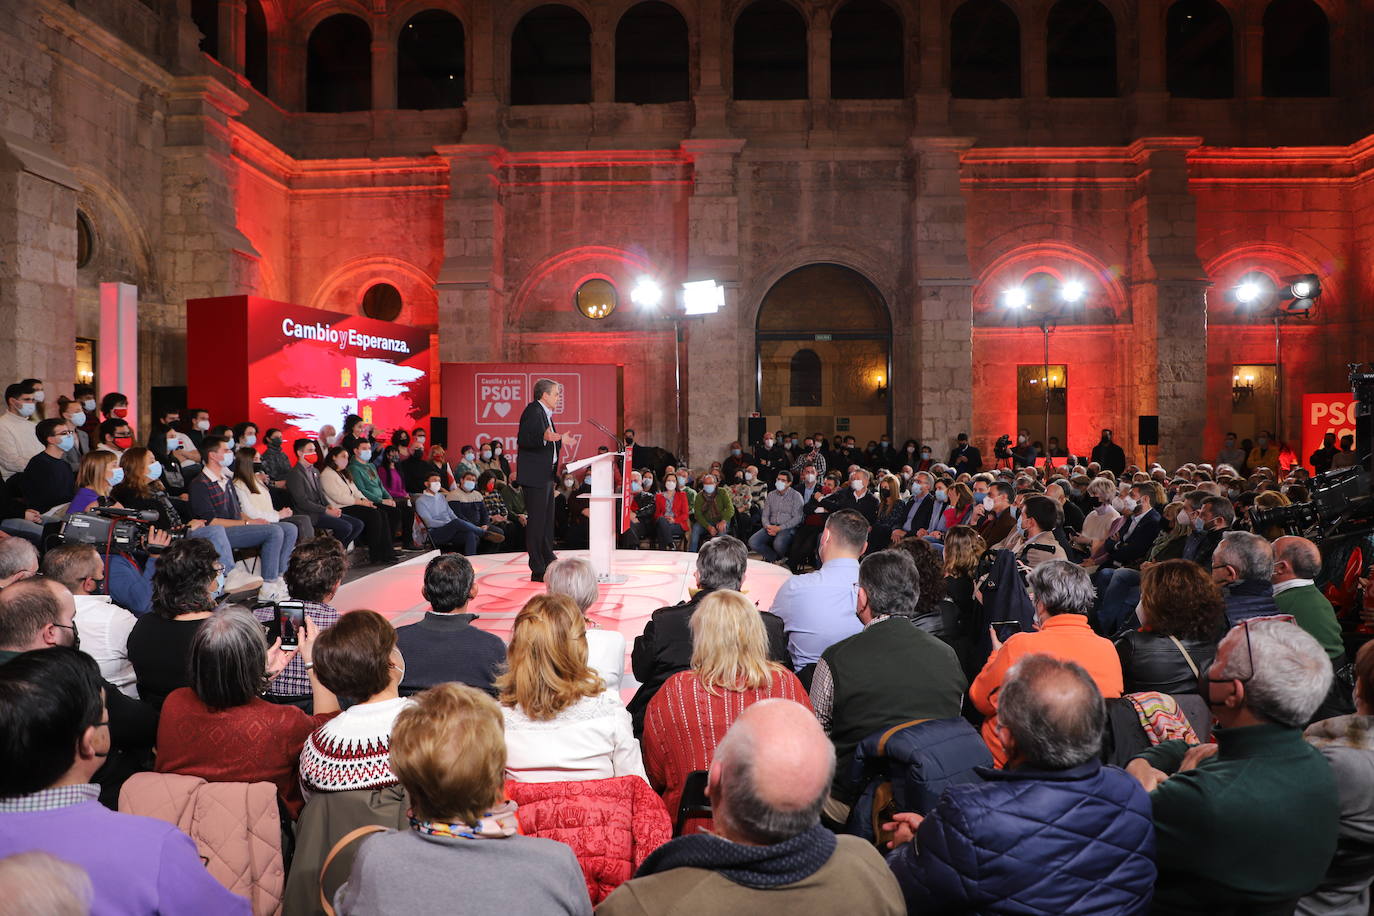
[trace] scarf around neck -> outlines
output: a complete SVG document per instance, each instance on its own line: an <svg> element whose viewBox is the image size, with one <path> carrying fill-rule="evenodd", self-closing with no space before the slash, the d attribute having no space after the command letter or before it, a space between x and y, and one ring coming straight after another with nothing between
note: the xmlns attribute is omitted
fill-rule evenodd
<svg viewBox="0 0 1374 916"><path fill-rule="evenodd" d="M719 873L736 884L757 889L775 888L797 883L811 876L828 862L837 847L837 836L818 823L802 834L780 843L764 846L751 846L734 843L716 835L703 833L676 838L652 853L639 868L636 876L641 877L683 867L701 868Z"/></svg>
<svg viewBox="0 0 1374 916"><path fill-rule="evenodd" d="M471 825L461 822L445 822L421 820L412 814L409 819L412 829L423 836L453 839L502 839L515 835L519 830L516 814L517 806L515 802L508 800L491 811L484 814L476 824Z"/></svg>

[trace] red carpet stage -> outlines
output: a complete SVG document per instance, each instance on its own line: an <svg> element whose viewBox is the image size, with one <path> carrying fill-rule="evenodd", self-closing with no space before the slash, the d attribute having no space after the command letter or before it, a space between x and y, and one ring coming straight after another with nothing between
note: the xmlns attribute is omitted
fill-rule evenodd
<svg viewBox="0 0 1374 916"><path fill-rule="evenodd" d="M602 628L616 629L626 636L627 656L622 693L628 698L638 685L633 679L627 653L655 609L685 600L695 580L696 553L643 550L615 552L615 572L629 577L623 584L600 586L600 599L588 612ZM525 553L505 553L470 557L477 574L478 594L467 609L480 615L475 625L508 640L514 618L528 598L545 590L542 584L531 583ZM343 611L372 608L399 626L417 620L428 607L421 594L424 567L435 554L431 552L366 576L341 587L333 605ZM791 574L783 567L751 559L743 586L748 597L764 610L770 608L774 595ZM586 551L559 551L558 556L586 556Z"/></svg>

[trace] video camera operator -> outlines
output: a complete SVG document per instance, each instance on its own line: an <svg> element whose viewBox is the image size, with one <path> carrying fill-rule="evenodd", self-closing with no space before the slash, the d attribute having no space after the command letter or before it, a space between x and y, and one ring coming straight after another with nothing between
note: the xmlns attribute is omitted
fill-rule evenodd
<svg viewBox="0 0 1374 916"><path fill-rule="evenodd" d="M996 461L1010 461L1013 456L1011 445L1011 438L1008 434L1003 434L994 442L994 457Z"/></svg>

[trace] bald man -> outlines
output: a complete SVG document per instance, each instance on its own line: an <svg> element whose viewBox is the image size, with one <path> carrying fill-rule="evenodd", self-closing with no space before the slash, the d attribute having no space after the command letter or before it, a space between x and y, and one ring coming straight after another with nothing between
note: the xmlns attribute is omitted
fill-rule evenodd
<svg viewBox="0 0 1374 916"><path fill-rule="evenodd" d="M1315 585L1313 580L1320 573L1322 562L1319 550L1313 542L1302 537L1285 536L1273 541L1274 565L1272 577L1274 601L1281 613L1292 615L1298 624L1318 641L1333 661L1344 656L1344 647L1341 637L1341 628L1330 602Z"/></svg>
<svg viewBox="0 0 1374 916"><path fill-rule="evenodd" d="M834 835L819 824L820 809L829 791L835 760L833 748L811 711L788 700L764 700L746 708L718 745L709 772L707 792L713 807L715 833L677 837L649 856L634 879L622 885L597 908L600 916L634 916L672 912L711 914L781 912L790 907L815 913L906 914L900 889L879 852L858 837Z"/></svg>

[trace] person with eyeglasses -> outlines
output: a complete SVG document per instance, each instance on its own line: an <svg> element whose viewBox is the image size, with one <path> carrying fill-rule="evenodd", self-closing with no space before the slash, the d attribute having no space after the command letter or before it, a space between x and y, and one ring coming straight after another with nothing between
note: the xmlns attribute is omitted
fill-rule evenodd
<svg viewBox="0 0 1374 916"><path fill-rule="evenodd" d="M1151 795L1156 832L1159 875L1151 913L1168 914L1237 913L1292 913L1297 900L1321 882L1337 848L1340 809L1332 769L1319 751L1304 740L1303 729L1327 693L1333 675L1328 657L1318 642L1286 615L1249 618L1231 629L1219 645L1215 661L1200 673L1199 689L1217 723L1213 743L1189 746L1182 740L1165 741L1132 759L1126 768Z"/></svg>
<svg viewBox="0 0 1374 916"><path fill-rule="evenodd" d="M1274 554L1271 544L1259 535L1241 531L1228 531L1223 536L1211 556L1211 573L1213 581L1222 588L1225 600L1227 625L1233 626L1251 617L1271 616L1279 612L1273 596L1272 578L1274 569Z"/></svg>
<svg viewBox="0 0 1374 916"><path fill-rule="evenodd" d="M22 488L24 501L28 507L43 513L71 500L76 490L75 472L65 458L66 452L75 447L75 433L73 427L63 418L48 418L37 423L33 431L43 449L31 458L25 468Z"/></svg>
<svg viewBox="0 0 1374 916"><path fill-rule="evenodd" d="M114 603L110 595L101 593L105 585L105 564L98 550L90 544L68 543L49 549L43 559L43 575L65 587L72 595L75 605L73 625L79 626L83 639L83 649L97 661L103 677L127 696L137 699L136 676L128 657L127 639L138 619L128 610Z"/></svg>
<svg viewBox="0 0 1374 916"><path fill-rule="evenodd" d="M81 868L89 878L93 894L90 912L150 915L155 913L250 914L249 901L230 892L206 870L194 842L173 823L120 813L101 805L97 774L115 747L113 715L106 708L115 692L103 686L96 663L88 656L67 646L27 652L0 666L0 825L0 859L28 852L45 852Z"/></svg>

